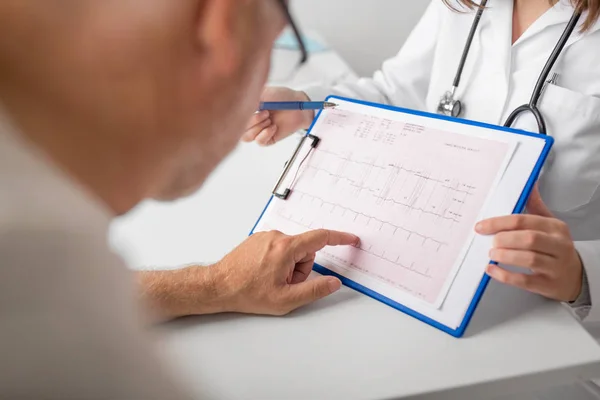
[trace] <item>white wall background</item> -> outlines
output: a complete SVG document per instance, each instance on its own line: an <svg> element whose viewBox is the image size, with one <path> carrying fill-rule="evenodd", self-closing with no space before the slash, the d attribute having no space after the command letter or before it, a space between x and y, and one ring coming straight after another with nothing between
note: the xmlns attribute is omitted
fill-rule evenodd
<svg viewBox="0 0 600 400"><path fill-rule="evenodd" d="M398 52L402 44L424 11L429 2L428 0L296 0L291 2L294 15L298 20L302 29L316 31L332 46L333 46L359 75L371 75L380 65L382 61Z"/></svg>

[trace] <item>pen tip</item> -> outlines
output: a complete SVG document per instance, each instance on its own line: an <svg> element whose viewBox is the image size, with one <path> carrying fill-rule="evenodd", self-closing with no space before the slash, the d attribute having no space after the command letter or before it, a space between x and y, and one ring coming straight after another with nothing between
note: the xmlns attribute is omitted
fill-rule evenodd
<svg viewBox="0 0 600 400"><path fill-rule="evenodd" d="M324 105L325 108L334 108L338 106L336 103L329 102L325 102Z"/></svg>

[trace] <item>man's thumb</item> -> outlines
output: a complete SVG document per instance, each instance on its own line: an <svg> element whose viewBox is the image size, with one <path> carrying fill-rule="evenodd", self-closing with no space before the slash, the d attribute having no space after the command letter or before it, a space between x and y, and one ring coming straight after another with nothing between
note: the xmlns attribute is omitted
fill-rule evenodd
<svg viewBox="0 0 600 400"><path fill-rule="evenodd" d="M289 296L288 298L290 311L311 303L327 296L339 290L341 286L341 281L335 277L327 276L320 276L301 283L289 285Z"/></svg>
<svg viewBox="0 0 600 400"><path fill-rule="evenodd" d="M530 195L526 208L528 213L545 217L553 217L552 213L545 204L542 199L540 193L536 184Z"/></svg>

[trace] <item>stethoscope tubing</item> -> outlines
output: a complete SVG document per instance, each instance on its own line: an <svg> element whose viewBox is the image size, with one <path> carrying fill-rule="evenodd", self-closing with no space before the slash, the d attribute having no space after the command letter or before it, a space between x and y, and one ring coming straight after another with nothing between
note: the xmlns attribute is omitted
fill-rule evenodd
<svg viewBox="0 0 600 400"><path fill-rule="evenodd" d="M535 118L538 126L538 130L540 134L547 134L547 126L542 114L538 107L538 103L546 84L548 84L547 79L560 55L578 23L581 16L581 12L575 11L572 16L542 70L539 76L531 96L529 103L520 106L511 113L504 124L505 127L511 127L520 115L527 112L531 112ZM453 83L452 90L448 92L452 101L456 89L459 86L465 64L476 32L483 13L487 4L488 0L482 0L474 19L468 36L462 54ZM459 99L455 101L460 105L460 109L464 108Z"/></svg>
<svg viewBox="0 0 600 400"><path fill-rule="evenodd" d="M487 4L488 0L482 0L474 19L468 36L464 47L463 51L453 83L453 90L459 86L465 64L476 32L483 13Z"/></svg>
<svg viewBox="0 0 600 400"><path fill-rule="evenodd" d="M538 107L538 103L544 88L547 83L547 79L557 60L573 32L582 14L576 11L572 16L541 72L531 96L529 103L519 107L512 112L507 119L504 125L506 127L511 127L520 115L527 112L531 112L534 116L538 126L538 130L540 134L547 135L547 127L544 119Z"/></svg>

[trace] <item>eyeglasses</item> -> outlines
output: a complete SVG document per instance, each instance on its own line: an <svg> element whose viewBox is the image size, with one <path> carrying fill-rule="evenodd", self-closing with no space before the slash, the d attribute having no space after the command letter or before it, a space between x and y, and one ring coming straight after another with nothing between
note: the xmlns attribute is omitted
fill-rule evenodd
<svg viewBox="0 0 600 400"><path fill-rule="evenodd" d="M278 2L282 8L285 16L293 32L298 43L299 48L301 53L301 58L297 67L301 66L307 62L309 57L307 49L297 25L294 20L290 12L287 0L278 0Z"/></svg>

